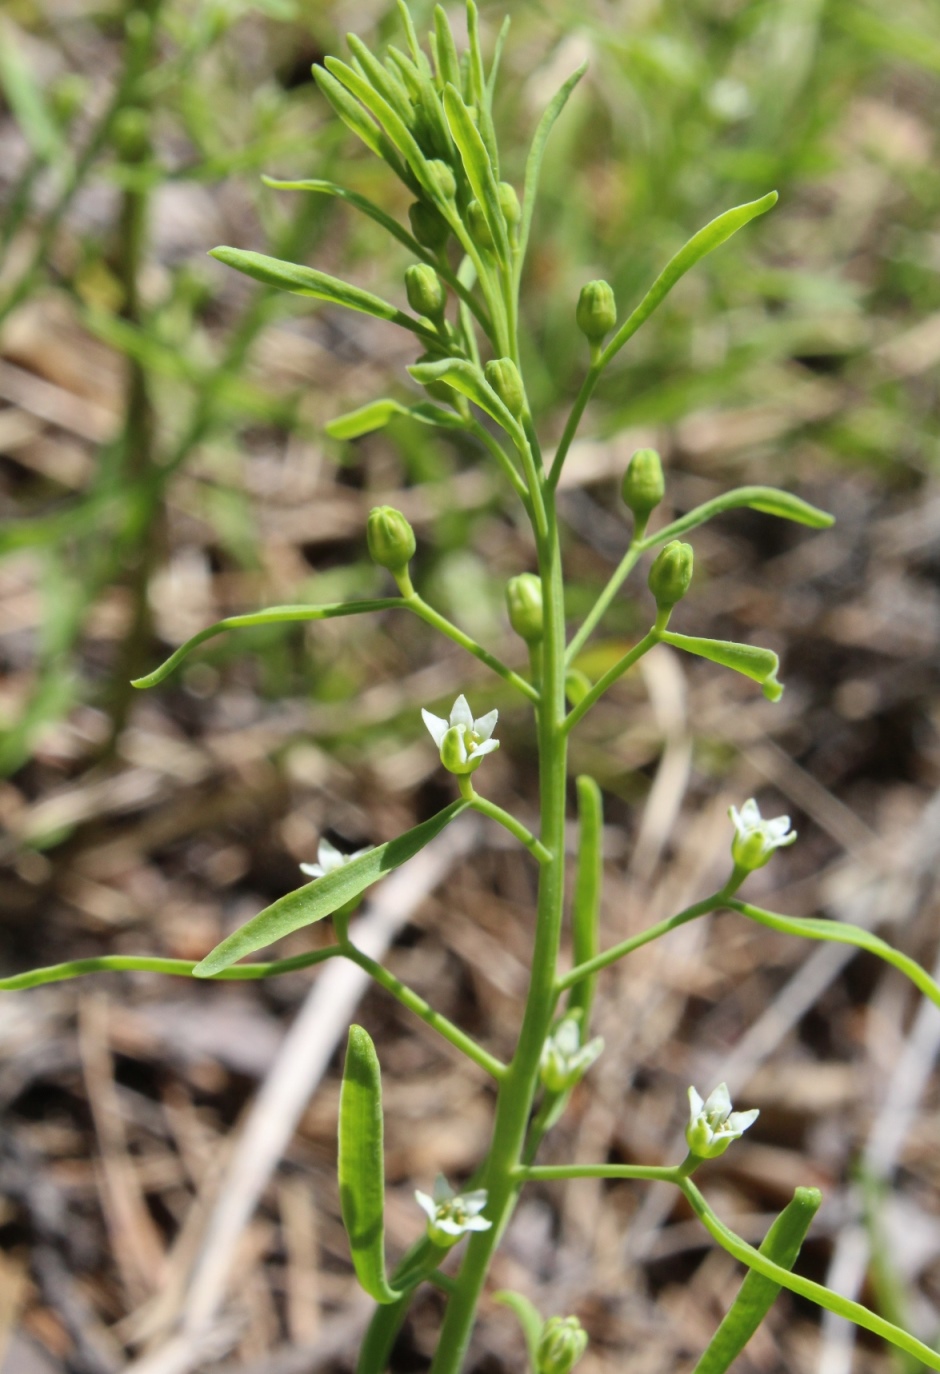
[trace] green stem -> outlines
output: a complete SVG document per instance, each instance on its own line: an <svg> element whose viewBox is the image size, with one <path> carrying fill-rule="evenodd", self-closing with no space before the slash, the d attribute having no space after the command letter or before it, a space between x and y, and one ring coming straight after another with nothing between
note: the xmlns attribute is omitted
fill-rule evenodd
<svg viewBox="0 0 940 1374"><path fill-rule="evenodd" d="M563 1180L581 1178L633 1179L679 1183L680 1177L679 1170L674 1166L657 1166L596 1164L598 1165L533 1166L516 1170L516 1177L522 1182Z"/></svg>
<svg viewBox="0 0 940 1374"><path fill-rule="evenodd" d="M75 960L35 969L0 979L0 991L18 991L100 972L150 972L174 976L192 977L197 962L156 956L136 956L110 955ZM207 981L249 981L272 977L317 965L344 952L337 944L319 950L272 962L241 964L230 967Z"/></svg>
<svg viewBox="0 0 940 1374"><path fill-rule="evenodd" d="M573 405L557 448L548 478L548 485L553 491L557 486L566 457L578 428L585 408L595 388L604 366L604 358L602 354L597 360L593 360Z"/></svg>
<svg viewBox="0 0 940 1374"><path fill-rule="evenodd" d="M634 538L627 550L621 562L607 583L587 617L569 644L566 655L566 661L569 665L577 655L607 610L624 581L633 569L642 553L645 546Z"/></svg>
<svg viewBox="0 0 940 1374"><path fill-rule="evenodd" d="M647 635L604 674L585 696L569 713L563 725L563 730L567 733L576 725L610 686L615 682L659 642L659 630L654 627Z"/></svg>
<svg viewBox="0 0 940 1374"><path fill-rule="evenodd" d="M475 792L471 779L469 775L459 777L458 781L461 794L479 814L486 816L501 825L525 846L540 864L550 863L553 856L527 828L507 811Z"/></svg>
<svg viewBox="0 0 940 1374"><path fill-rule="evenodd" d="M427 623L466 650L535 703L539 698L539 690L492 654L424 601L418 593L413 591L403 598L403 604Z"/></svg>
<svg viewBox="0 0 940 1374"><path fill-rule="evenodd" d="M505 476L519 496L531 518L532 508L529 490L509 456L491 433L476 418L471 418L467 426L468 430L483 444L494 458Z"/></svg>
<svg viewBox="0 0 940 1374"><path fill-rule="evenodd" d="M720 891L685 909L679 913L648 928L644 931L577 965L557 981L556 988L559 994L597 973L646 944L691 921L730 903L731 895L743 879L733 877Z"/></svg>
<svg viewBox="0 0 940 1374"><path fill-rule="evenodd" d="M539 568L542 581L545 631L542 654L543 683L537 714L540 769L541 839L553 858L540 866L538 909L530 985L515 1055L499 1087L491 1148L483 1173L483 1184L488 1190L487 1217L493 1224L490 1230L472 1236L460 1270L455 1291L449 1302L430 1374L459 1374L469 1343L475 1312L493 1253L512 1214L521 1184L516 1172L524 1156L527 1126L538 1081L540 1057L556 1006L555 978L564 904L564 855L567 763L564 724L564 614L561 557L554 509L549 497L547 538L538 538Z"/></svg>
<svg viewBox="0 0 940 1374"><path fill-rule="evenodd" d="M342 947L343 955L358 966L401 1003L486 1072L499 1081L506 1075L507 1069L503 1063L486 1051L445 1017L436 1011L422 998L369 956L352 944L344 943Z"/></svg>

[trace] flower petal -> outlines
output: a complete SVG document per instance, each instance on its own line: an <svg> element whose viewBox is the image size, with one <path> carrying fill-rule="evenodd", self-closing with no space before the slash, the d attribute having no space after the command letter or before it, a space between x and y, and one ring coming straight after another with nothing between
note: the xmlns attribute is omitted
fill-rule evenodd
<svg viewBox="0 0 940 1374"><path fill-rule="evenodd" d="M437 1208L433 1198L420 1190L416 1190L414 1195L418 1204L432 1222L435 1218Z"/></svg>
<svg viewBox="0 0 940 1374"><path fill-rule="evenodd" d="M471 1216L475 1216L485 1208L488 1198L488 1193L486 1189L479 1189L461 1195L461 1202L465 1211Z"/></svg>
<svg viewBox="0 0 940 1374"><path fill-rule="evenodd" d="M498 720L498 710L494 709L473 722L473 730L479 736L481 740L489 740L492 735Z"/></svg>
<svg viewBox="0 0 940 1374"><path fill-rule="evenodd" d="M342 867L347 860L345 855L340 851L326 838L322 838L319 843L317 856L319 864L326 874Z"/></svg>
<svg viewBox="0 0 940 1374"><path fill-rule="evenodd" d="M733 1112L729 1115L726 1126L739 1135L749 1128L759 1116L759 1109L752 1109L740 1112Z"/></svg>
<svg viewBox="0 0 940 1374"><path fill-rule="evenodd" d="M469 1216L462 1226L465 1231L486 1231L492 1227L492 1222L480 1216Z"/></svg>
<svg viewBox="0 0 940 1374"><path fill-rule="evenodd" d="M455 701L450 713L449 723L451 727L461 725L469 729L473 729L473 716L465 696L461 693Z"/></svg>
<svg viewBox="0 0 940 1374"><path fill-rule="evenodd" d="M731 1111L731 1100L729 1091L726 1083L721 1083L713 1090L704 1103L705 1114L710 1117L714 1114L718 1115L721 1121L725 1120Z"/></svg>
<svg viewBox="0 0 940 1374"><path fill-rule="evenodd" d="M301 863L299 866L301 872L312 879L316 879L325 876L325 871L320 864L315 864Z"/></svg>
<svg viewBox="0 0 940 1374"><path fill-rule="evenodd" d="M491 739L486 739L482 743L474 745L469 751L468 758L471 759L481 758L499 749L501 743L497 740Z"/></svg>
<svg viewBox="0 0 940 1374"><path fill-rule="evenodd" d="M688 1092L690 1107L690 1120L694 1121L701 1113L704 1107L704 1101L694 1086L690 1086Z"/></svg>
<svg viewBox="0 0 940 1374"><path fill-rule="evenodd" d="M436 746L440 748L444 736L450 725L447 721L422 708L421 716Z"/></svg>
<svg viewBox="0 0 940 1374"><path fill-rule="evenodd" d="M455 1195L446 1178L442 1173L438 1173L435 1179L433 1190L434 1203L438 1205L453 1199Z"/></svg>

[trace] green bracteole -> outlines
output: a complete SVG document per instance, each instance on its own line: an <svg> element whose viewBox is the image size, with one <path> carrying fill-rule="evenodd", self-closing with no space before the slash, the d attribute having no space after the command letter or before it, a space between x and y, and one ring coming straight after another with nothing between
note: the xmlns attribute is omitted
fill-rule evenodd
<svg viewBox="0 0 940 1374"><path fill-rule="evenodd" d="M215 249L216 258L264 284L398 324L417 339L411 378L431 399L380 399L330 423L331 437L347 443L403 417L473 436L500 471L529 519L543 623L525 638L532 669L531 681L450 622L414 589L411 569L384 558L401 595L325 606L284 606L227 618L195 635L135 687L156 686L198 645L226 629L406 609L489 667L532 709L539 754L539 826L531 832L512 813L475 791L468 772L456 770L462 795L432 819L282 897L196 964L143 955L78 960L5 978L0 989L10 991L101 971L146 971L221 980L264 978L345 957L492 1078L496 1105L490 1146L469 1186L486 1191L485 1229L471 1234L455 1275L437 1273L442 1254L426 1237L417 1239L389 1278L385 1268L381 1092L375 1048L361 1027L351 1031L339 1124L342 1209L357 1273L379 1305L361 1346L357 1374L383 1374L416 1285L427 1280L441 1287L447 1304L431 1374L460 1374L493 1255L524 1186L584 1177L668 1182L680 1188L712 1236L751 1270L742 1295L699 1374L716 1374L731 1346L741 1348L779 1285L854 1321L938 1370L940 1357L892 1323L789 1271L811 1207L773 1229L762 1254L720 1223L690 1178L696 1155L677 1165L537 1165L538 1147L571 1095L540 1091L541 1054L564 996L586 1032L596 978L604 969L657 937L724 906L772 929L813 939L839 940L869 950L900 969L939 1006L940 988L917 964L868 932L834 922L780 916L736 899L747 873L736 865L722 889L605 951L598 950L602 825L601 792L589 777L577 780L580 837L572 916L573 968L560 973L566 886L567 742L572 729L643 653L662 642L743 674L777 696L777 657L768 650L668 631L672 592L653 571L656 618L647 635L595 684L582 681L569 711L565 694L566 671L641 558L734 507L746 507L818 530L831 525L831 516L788 493L751 485L717 496L652 533L645 527L653 509L633 499L634 530L620 564L568 643L556 486L588 401L606 367L691 268L774 205L775 192L717 216L673 255L640 302L602 344L616 311L609 285L596 281L586 298L597 310L572 317L587 334L585 375L546 475L518 344L519 293L542 163L551 131L584 72L574 71L549 104L531 142L521 200L502 175L491 107L498 57L485 72L476 5L467 0L468 57L462 63L444 9L435 10L431 59L424 53L407 10L399 3L408 51L391 50L385 63L353 38L353 65L329 56L314 72L320 89L341 119L408 189L413 235L376 203L328 181L271 182L271 186L341 197L389 235L394 248L434 271L453 296L442 312L432 285L412 299L429 303L434 320L407 314L379 296L307 266L237 249ZM504 1063L351 942L342 908L419 849L470 806L506 828L537 860L538 908L532 943L531 976L516 1044ZM316 952L267 963L237 963L249 953L334 912L338 943ZM514 1299L514 1308L533 1337L533 1313ZM452 730L481 730L483 717ZM770 849L787 841L768 829ZM442 748L442 760L468 757Z"/></svg>

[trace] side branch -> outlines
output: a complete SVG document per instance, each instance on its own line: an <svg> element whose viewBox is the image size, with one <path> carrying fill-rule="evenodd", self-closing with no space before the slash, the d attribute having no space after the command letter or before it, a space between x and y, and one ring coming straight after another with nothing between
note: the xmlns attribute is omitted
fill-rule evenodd
<svg viewBox="0 0 940 1374"><path fill-rule="evenodd" d="M409 595L393 603L409 609L421 619L470 653L533 702L538 703L540 696L538 689L469 636L423 600L417 592L412 591Z"/></svg>
<svg viewBox="0 0 940 1374"><path fill-rule="evenodd" d="M156 956L135 956L111 955L75 960L35 969L0 979L0 991L18 991L101 972L150 972L173 976L194 977L196 962ZM342 953L341 946L335 944L319 950L276 961L231 966L207 981L248 981L277 976L316 965Z"/></svg>

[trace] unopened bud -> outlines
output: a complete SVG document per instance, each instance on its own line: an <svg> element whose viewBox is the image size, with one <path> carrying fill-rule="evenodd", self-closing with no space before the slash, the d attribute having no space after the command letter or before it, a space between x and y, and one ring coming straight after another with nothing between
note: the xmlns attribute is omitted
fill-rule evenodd
<svg viewBox="0 0 940 1374"><path fill-rule="evenodd" d="M413 235L420 245L434 252L439 252L446 246L450 233L450 229L443 217L433 206L420 201L412 204L409 208L409 216Z"/></svg>
<svg viewBox="0 0 940 1374"><path fill-rule="evenodd" d="M51 101L55 118L66 127L83 106L88 99L89 83L86 78L77 73L66 73L52 86Z"/></svg>
<svg viewBox="0 0 940 1374"><path fill-rule="evenodd" d="M498 187L498 196L503 215L510 232L518 225L521 219L521 209L517 194L513 186L507 182L499 182Z"/></svg>
<svg viewBox="0 0 940 1374"><path fill-rule="evenodd" d="M540 578L535 574L526 572L514 577L506 584L506 602L510 623L514 631L528 644L538 643L543 638L543 609L542 586Z"/></svg>
<svg viewBox="0 0 940 1374"><path fill-rule="evenodd" d="M670 609L685 596L691 582L694 558L692 546L674 539L663 547L651 566L648 579L648 586L654 597L659 610Z"/></svg>
<svg viewBox="0 0 940 1374"><path fill-rule="evenodd" d="M445 162L439 159L431 159L426 164L427 173L432 187L436 196L447 203L453 201L456 195L456 179L452 168Z"/></svg>
<svg viewBox="0 0 940 1374"><path fill-rule="evenodd" d="M662 500L665 492L665 485L661 459L655 449L639 449L633 455L623 478L621 490L623 501L632 512L638 525L645 526L650 514Z"/></svg>
<svg viewBox="0 0 940 1374"><path fill-rule="evenodd" d="M369 553L375 563L397 575L405 570L416 549L415 535L409 522L401 512L390 506L381 506L371 509L367 522L367 538Z"/></svg>
<svg viewBox="0 0 940 1374"><path fill-rule="evenodd" d="M472 237L477 245L486 249L491 249L495 246L489 225L482 207L477 200L473 200L467 205L466 219Z"/></svg>
<svg viewBox="0 0 940 1374"><path fill-rule="evenodd" d="M577 1318L556 1316L549 1319L543 1328L537 1344L535 1362L537 1374L569 1374L586 1350L588 1342L587 1335Z"/></svg>
<svg viewBox="0 0 940 1374"><path fill-rule="evenodd" d="M513 361L509 358L489 360L485 366L484 375L487 382L513 417L518 420L522 417L525 411L525 395L521 377Z"/></svg>
<svg viewBox="0 0 940 1374"><path fill-rule="evenodd" d="M579 328L591 344L600 344L608 333L614 328L617 320L616 304L612 288L606 281L596 280L586 283L581 290L576 311L576 319Z"/></svg>
<svg viewBox="0 0 940 1374"><path fill-rule="evenodd" d="M150 146L150 120L146 111L137 107L128 106L121 110L115 118L112 135L115 147L124 162L140 162L147 156Z"/></svg>
<svg viewBox="0 0 940 1374"><path fill-rule="evenodd" d="M409 304L417 314L438 321L442 316L445 308L446 298L442 284L436 272L427 263L411 264L406 270L405 277L406 292Z"/></svg>

